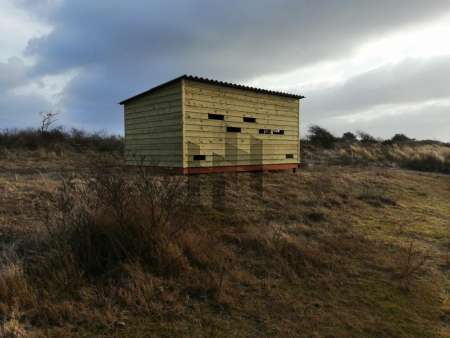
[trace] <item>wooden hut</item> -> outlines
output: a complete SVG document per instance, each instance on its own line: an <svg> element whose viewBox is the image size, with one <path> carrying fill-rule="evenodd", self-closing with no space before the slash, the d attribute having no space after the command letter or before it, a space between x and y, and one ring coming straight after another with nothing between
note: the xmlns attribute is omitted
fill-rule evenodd
<svg viewBox="0 0 450 338"><path fill-rule="evenodd" d="M184 75L120 102L124 106L125 122L125 155L127 164L161 167L185 174L236 171L284 170L297 168L300 162L299 135L299 101L303 96L244 86L192 76Z"/></svg>

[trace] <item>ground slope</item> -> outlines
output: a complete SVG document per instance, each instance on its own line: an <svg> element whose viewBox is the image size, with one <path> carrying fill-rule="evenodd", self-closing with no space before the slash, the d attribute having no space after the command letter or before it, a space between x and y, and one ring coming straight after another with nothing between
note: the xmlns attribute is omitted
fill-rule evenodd
<svg viewBox="0 0 450 338"><path fill-rule="evenodd" d="M128 266L128 277L113 276L109 283L88 281L67 293L53 295L43 294L39 304L25 304L16 299L18 316L16 325L31 334L46 336L153 337L450 337L450 282L450 176L401 170L345 167L330 167L312 167L296 173L268 173L262 176L250 174L200 177L202 192L199 223L192 233L187 232L182 252L186 262L186 272L180 276L166 277ZM60 185L55 173L44 172L18 174L3 172L0 176L0 239L4 248L43 229L43 222L36 212L40 203ZM211 188L218 180L225 181L227 194L222 209L211 203ZM3 313L4 329L14 318ZM263 184L263 193L254 187ZM31 281L30 288L39 288Z"/></svg>

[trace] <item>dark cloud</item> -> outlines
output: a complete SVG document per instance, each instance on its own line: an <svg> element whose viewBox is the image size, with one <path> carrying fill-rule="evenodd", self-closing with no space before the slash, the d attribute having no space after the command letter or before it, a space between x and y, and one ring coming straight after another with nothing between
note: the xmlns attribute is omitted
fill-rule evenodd
<svg viewBox="0 0 450 338"><path fill-rule="evenodd" d="M81 0L74 2L65 0L48 15L49 23L56 28L50 35L31 41L28 52L41 58L36 72L60 72L72 67L91 67L106 65L116 72L119 67L127 69L132 75L137 69L147 74L167 78L185 72L213 75L230 80L245 79L258 75L291 70L306 64L347 55L354 48L371 37L434 17L450 8L449 1L436 0L430 3L421 0L405 1L324 1L265 0L251 1L154 1L138 0L125 2L120 0L98 1Z"/></svg>

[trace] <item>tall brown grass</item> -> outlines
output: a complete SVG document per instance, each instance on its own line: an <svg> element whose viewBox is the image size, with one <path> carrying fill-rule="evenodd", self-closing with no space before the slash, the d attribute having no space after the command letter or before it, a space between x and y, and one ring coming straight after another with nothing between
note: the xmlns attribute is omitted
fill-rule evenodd
<svg viewBox="0 0 450 338"><path fill-rule="evenodd" d="M230 251L209 235L199 229L193 221L195 214L192 206L199 201L192 200L187 179L177 176L155 176L144 169L131 173L109 166L97 166L86 177L65 179L57 193L51 196L47 209L41 211L41 217L46 226L46 232L35 238L25 240L4 257L0 265L0 315L5 331L16 321L15 313L24 313L21 323L25 320L39 326L61 325L67 321L86 321L94 319L106 325L119 320L122 306L132 311L171 317L182 311L185 295L195 298L224 296L221 292L225 284L224 275L232 255Z"/></svg>
<svg viewBox="0 0 450 338"><path fill-rule="evenodd" d="M50 238L49 245L55 247L62 246L57 253L68 254L77 266L87 276L97 276L117 268L122 263L133 264L137 263L158 274L177 274L183 264L176 238L190 225L190 213L188 212L191 201L183 178L174 176L153 176L144 171L137 175L130 175L120 169L108 167L101 167L90 173L88 179L63 181L62 187L53 204L55 209L48 212L56 212L58 218L53 218L53 223L48 223Z"/></svg>
<svg viewBox="0 0 450 338"><path fill-rule="evenodd" d="M355 184L351 177L339 177L331 171L300 176L289 173L246 175L210 175L196 178L192 181L179 176L156 176L142 167L132 172L109 165L99 165L84 176L70 177L63 180L57 193L50 195L48 206L40 211L46 231L32 238L24 238L4 253L0 266L0 321L3 332L29 332L28 328L41 329L65 327L72 323L78 327L89 327L93 322L99 331L114 330L129 318L143 316L162 323L176 323L181 320L189 321L193 318L202 325L202 334L215 336L208 328L210 321L203 319L205 308L217 318L228 318L232 313L257 318L271 314L274 327L288 336L300 328L313 333L322 315L316 306L318 302L304 291L312 289L331 294L351 281L355 271L368 262L382 261L387 267L395 265L389 255L378 256L386 250L348 226L348 215L339 216L337 209L355 208L366 202L385 203L376 207L385 207L388 194L382 187L370 190L353 189ZM192 194L193 184L210 187L224 181L229 192L224 197L225 207L210 205L203 195ZM415 261L411 260L414 268L407 271L409 286L417 272ZM265 180L263 192L256 188L255 180ZM252 334L263 335L269 329L261 327ZM287 290L297 291L295 302Z"/></svg>
<svg viewBox="0 0 450 338"><path fill-rule="evenodd" d="M398 166L398 167L420 171L450 173L450 147L442 144L429 144L411 143L389 144L377 143L371 144L351 143L336 145L334 149L328 150L323 149L306 147L303 151L303 156L302 158L303 162L358 165Z"/></svg>

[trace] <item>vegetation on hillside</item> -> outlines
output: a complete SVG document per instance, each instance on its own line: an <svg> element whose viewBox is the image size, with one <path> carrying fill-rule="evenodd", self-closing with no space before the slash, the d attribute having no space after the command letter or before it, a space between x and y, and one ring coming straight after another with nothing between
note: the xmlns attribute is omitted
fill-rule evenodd
<svg viewBox="0 0 450 338"><path fill-rule="evenodd" d="M123 137L100 132L91 133L76 129L67 130L61 127L45 129L36 128L0 131L0 172L11 173L33 174L53 170L56 174L60 171L86 170L91 164L97 162L99 158L109 158L114 157L116 164L122 163L124 144Z"/></svg>
<svg viewBox="0 0 450 338"><path fill-rule="evenodd" d="M0 313L2 334L59 337L148 337L231 337L275 336L280 337L359 337L364 336L445 337L450 310L441 297L448 287L448 215L450 211L450 187L446 176L422 176L412 173L387 171L383 169L320 168L295 174L285 173L193 176L189 178L153 176L142 168L133 173L103 164L92 168L89 173L67 176L62 182L41 175L32 180L1 178L0 187L10 190L13 185L17 190L2 196L0 204L2 219L0 274ZM8 221L18 218L13 209L15 199L31 205L23 208L21 225L33 221L33 227L20 226L8 227Z"/></svg>
<svg viewBox="0 0 450 338"><path fill-rule="evenodd" d="M90 150L98 152L122 152L123 148L123 139L122 137L101 132L96 132L90 133L74 128L67 130L61 127L45 130L39 128L19 129L8 129L0 131L0 150L7 151L22 150L30 150L30 151L42 149L48 151L57 151L55 152L71 151L80 152Z"/></svg>
<svg viewBox="0 0 450 338"><path fill-rule="evenodd" d="M35 128L21 129L5 129L0 131L0 149L4 153L10 150L35 150L42 149L60 152L67 150L83 151L92 150L98 152L121 152L123 149L123 138L115 135L109 135L103 132L99 132L89 133L79 129L74 128L67 130L61 126L55 127L59 113L49 112L39 112L41 120L39 127Z"/></svg>
<svg viewBox="0 0 450 338"><path fill-rule="evenodd" d="M303 164L320 163L326 164L394 166L413 170L450 173L450 144L437 141L425 140L419 141L402 134L397 134L387 140L378 139L367 133L361 131L357 133L347 132L340 137L335 136L331 132L320 126L311 126L307 137L301 141L301 160ZM87 154L97 155L102 153L107 155L114 154L120 158L124 148L124 141L122 137L99 132L88 133L77 129L66 130L61 127L51 128L51 124L46 126L44 118L41 128L19 130L6 130L0 131L0 159L16 160L18 151L22 156L24 151L28 152L27 158L37 158L38 163L43 159L55 160L74 157L70 153L77 153L83 156Z"/></svg>
<svg viewBox="0 0 450 338"><path fill-rule="evenodd" d="M402 134L397 134L388 140L377 139L369 134L360 131L356 135L350 132L344 133L341 137L337 137L325 129L317 126L312 126L306 139L302 143L302 152L301 161L306 164L311 163L350 165L372 165L394 167L399 167L413 170L433 172L450 173L450 144L437 141L418 141L410 138Z"/></svg>
<svg viewBox="0 0 450 338"><path fill-rule="evenodd" d="M0 336L11 337L259 337L450 337L450 303L447 296L450 289L450 181L446 175L387 169L400 168L446 173L450 172L450 146L439 142L412 140L404 135L396 135L390 140L379 140L364 132L347 133L338 138L322 127L311 128L309 138L302 143L302 161L307 165L297 173L253 173L180 177L155 175L143 168L129 170L121 166L122 137L55 128L44 120L41 128L0 132Z"/></svg>

